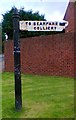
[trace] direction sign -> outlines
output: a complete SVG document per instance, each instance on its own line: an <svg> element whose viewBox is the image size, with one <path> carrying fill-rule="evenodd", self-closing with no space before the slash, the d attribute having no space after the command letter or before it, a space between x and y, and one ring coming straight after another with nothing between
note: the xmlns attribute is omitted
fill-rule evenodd
<svg viewBox="0 0 76 120"><path fill-rule="evenodd" d="M65 29L66 26L68 26L68 21L63 21L65 20L61 21L22 21L18 22L21 24L19 24L20 26L20 30L33 31L63 31L61 30Z"/></svg>

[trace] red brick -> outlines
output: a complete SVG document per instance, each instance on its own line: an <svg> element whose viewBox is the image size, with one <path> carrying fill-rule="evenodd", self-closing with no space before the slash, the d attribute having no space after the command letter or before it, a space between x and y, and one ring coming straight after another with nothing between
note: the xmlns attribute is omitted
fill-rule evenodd
<svg viewBox="0 0 76 120"><path fill-rule="evenodd" d="M21 39L21 69L22 73L34 74L45 75L62 76L69 76L73 77L74 75L74 34L72 33L68 33L64 34L52 35L36 37ZM13 41L9 41L11 42L5 42L5 71L12 71L14 70L13 63L14 63L13 56Z"/></svg>

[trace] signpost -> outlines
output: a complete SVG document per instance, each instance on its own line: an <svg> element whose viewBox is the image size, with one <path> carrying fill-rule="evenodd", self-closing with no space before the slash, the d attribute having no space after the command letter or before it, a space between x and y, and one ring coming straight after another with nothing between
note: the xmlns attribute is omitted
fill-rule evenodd
<svg viewBox="0 0 76 120"><path fill-rule="evenodd" d="M62 31L68 24L68 22L66 21L59 21L61 22L55 21L50 21L52 22L46 21L20 21L19 23L19 14L17 9L15 7L13 15L13 28L14 44L14 65L15 81L15 107L17 111L21 110L22 106L22 97L21 82L21 72L20 68L21 70L20 65L20 47L19 32L19 28L20 30L31 31Z"/></svg>
<svg viewBox="0 0 76 120"><path fill-rule="evenodd" d="M64 28L65 30L65 28L68 24L68 22L63 20L64 21L22 21L18 22L21 24L19 24L20 26L20 30L33 31L62 31Z"/></svg>
<svg viewBox="0 0 76 120"><path fill-rule="evenodd" d="M14 66L15 80L15 106L16 110L19 110L17 111L21 110L22 106L22 99L21 84L21 77L20 62L20 48L19 33L19 14L17 9L15 7L13 15L13 30L14 44Z"/></svg>

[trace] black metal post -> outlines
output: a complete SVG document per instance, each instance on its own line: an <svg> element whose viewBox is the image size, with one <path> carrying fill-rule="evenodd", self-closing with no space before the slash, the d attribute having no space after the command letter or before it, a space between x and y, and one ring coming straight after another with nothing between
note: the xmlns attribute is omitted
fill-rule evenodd
<svg viewBox="0 0 76 120"><path fill-rule="evenodd" d="M21 110L22 106L22 97L21 82L21 77L20 62L20 48L19 33L19 14L17 8L14 8L13 17L13 30L14 44L14 67L15 81L15 106L16 110Z"/></svg>

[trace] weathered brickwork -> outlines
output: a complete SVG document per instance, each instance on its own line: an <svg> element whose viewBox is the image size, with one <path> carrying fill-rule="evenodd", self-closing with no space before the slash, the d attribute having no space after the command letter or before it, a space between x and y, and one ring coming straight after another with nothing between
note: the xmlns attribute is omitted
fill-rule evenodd
<svg viewBox="0 0 76 120"><path fill-rule="evenodd" d="M14 62L13 49L13 41L12 41L5 42L5 43L4 47L5 45L4 50L4 61L5 67L5 71L13 71L14 67L13 61Z"/></svg>
<svg viewBox="0 0 76 120"><path fill-rule="evenodd" d="M73 33L70 33L66 34L50 35L46 36L34 37L31 38L21 39L21 69L22 73L33 74L47 75L60 76L74 76L74 35ZM13 42L10 41L5 43L5 71L12 71L14 70L13 63L14 63L13 58Z"/></svg>
<svg viewBox="0 0 76 120"><path fill-rule="evenodd" d="M21 72L27 74L47 75L58 76L75 77L75 40L76 36L75 31L75 23L76 17L75 13L76 7L74 3L69 3L65 16L64 15L65 20L67 20L69 21L69 25L66 30L66 33L59 34L53 35L41 36L37 37L25 38L20 40L21 56ZM5 53L4 51L5 57L5 71L13 71L14 69L14 64L13 47L13 41L8 41L6 42L5 43Z"/></svg>

